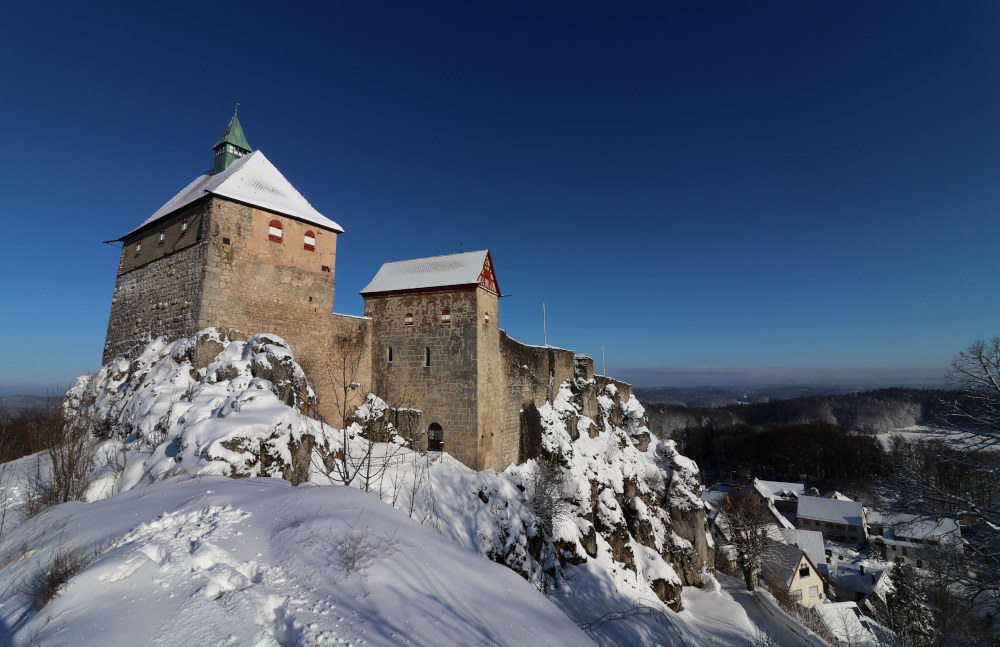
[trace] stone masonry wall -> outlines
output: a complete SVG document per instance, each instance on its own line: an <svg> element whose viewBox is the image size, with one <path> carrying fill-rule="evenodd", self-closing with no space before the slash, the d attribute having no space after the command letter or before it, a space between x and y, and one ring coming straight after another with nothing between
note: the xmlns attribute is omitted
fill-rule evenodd
<svg viewBox="0 0 1000 647"><path fill-rule="evenodd" d="M320 414L334 421L338 414L333 395L336 391L329 365L352 344L336 340L348 332L355 336L362 350L366 342L367 326L363 319L349 318L350 322L332 315L336 234L293 219L229 200L213 197L210 202L205 277L197 328L212 326L240 329L246 335L269 331L284 338L307 373L319 398ZM282 240L274 243L268 239L269 222L276 219L282 224ZM303 248L303 237L306 230L314 231L316 242L314 251Z"/></svg>
<svg viewBox="0 0 1000 647"><path fill-rule="evenodd" d="M194 334L197 330L198 307L201 298L207 245L204 215L210 203L202 201L185 208L151 231L141 231L125 239L120 260L102 360L104 364L117 357L131 355L151 339L163 335L171 339ZM158 239L161 228L167 230L166 243L160 247ZM143 239L143 249L138 256L135 252L135 243ZM181 222L188 219L188 230L181 236Z"/></svg>
<svg viewBox="0 0 1000 647"><path fill-rule="evenodd" d="M474 469L481 469L479 454L478 371L477 343L479 314L478 287L461 290L435 291L365 297L365 315L371 319L373 345L372 352L372 378L375 392L391 406L416 408L422 410L421 427L425 430L433 422L442 426L445 450ZM450 310L451 322L443 325L441 318L443 310ZM405 317L408 313L413 315L413 325L406 325ZM428 348L430 353L430 366L426 365Z"/></svg>
<svg viewBox="0 0 1000 647"><path fill-rule="evenodd" d="M568 350L550 347L524 345L510 338L504 331L499 331L499 349L503 376L503 388L501 393L502 419L501 425L503 429L517 429L517 450L509 446L513 444L513 438L505 439L505 451L515 453L517 463L531 458L524 443L525 425L531 426L532 411L552 398L561 383L575 378L574 352Z"/></svg>
<svg viewBox="0 0 1000 647"><path fill-rule="evenodd" d="M477 399L479 404L478 437L478 464L480 468L501 470L511 463L517 461L519 441L519 424L512 424L509 417L505 415L503 397L505 382L500 344L499 315L499 300L497 295L484 289L476 289L476 326L478 330Z"/></svg>

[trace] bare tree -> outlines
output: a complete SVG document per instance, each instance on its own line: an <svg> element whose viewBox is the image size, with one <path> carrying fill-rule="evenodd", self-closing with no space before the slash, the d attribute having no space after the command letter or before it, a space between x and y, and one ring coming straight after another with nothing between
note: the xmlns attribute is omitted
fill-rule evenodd
<svg viewBox="0 0 1000 647"><path fill-rule="evenodd" d="M925 561L933 568L918 572L917 576L928 590L925 600L932 613L943 644L985 644L977 636L982 635L983 604L994 605L1000 602L1000 336L987 341L976 341L955 356L946 376L956 389L950 397L936 429L914 443L896 443L889 454L892 464L892 483L900 510L928 519L954 518L965 527L961 547L946 546L934 551L933 559Z"/></svg>
<svg viewBox="0 0 1000 647"><path fill-rule="evenodd" d="M530 502L535 511L536 516L544 532L551 538L555 524L570 517L572 508L571 504L566 498L565 474L553 457L548 459L542 458L537 459L530 481Z"/></svg>
<svg viewBox="0 0 1000 647"><path fill-rule="evenodd" d="M750 494L729 494L716 522L724 525L723 531L727 533L735 553L737 565L741 571L748 590L754 590L758 578L771 552L768 534L773 520L765 502L760 497Z"/></svg>

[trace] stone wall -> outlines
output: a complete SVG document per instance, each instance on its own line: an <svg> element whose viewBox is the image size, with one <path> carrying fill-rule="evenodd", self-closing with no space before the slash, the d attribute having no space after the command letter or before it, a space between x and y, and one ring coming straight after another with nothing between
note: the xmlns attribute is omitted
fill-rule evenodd
<svg viewBox="0 0 1000 647"><path fill-rule="evenodd" d="M518 459L519 424L505 415L503 394L506 379L500 350L499 301L497 295L484 289L476 289L476 321L478 344L477 382L478 386L477 400L479 404L478 437L478 469L502 469Z"/></svg>
<svg viewBox="0 0 1000 647"><path fill-rule="evenodd" d="M365 300L365 315L372 320L372 389L391 406L415 408L422 410L421 425L425 430L433 422L442 426L444 439L444 449L470 467L481 469L479 452L478 369L478 335L479 309L478 288L470 287L465 289L368 296ZM443 310L450 310L450 323L442 323ZM412 315L412 326L406 323L406 314Z"/></svg>
<svg viewBox="0 0 1000 647"><path fill-rule="evenodd" d="M201 201L185 208L154 229L139 231L125 239L120 259L102 361L106 363L119 356L130 356L153 338L164 334L171 339L194 334L197 330L198 311L201 298L207 249L206 215L209 201ZM161 228L167 232L165 245L157 244ZM143 239L143 249L138 256L135 252L135 243ZM180 232L183 221L188 221L188 229L182 236Z"/></svg>
<svg viewBox="0 0 1000 647"><path fill-rule="evenodd" d="M320 414L332 422L338 419L339 410L336 364L346 361L358 367L349 382L366 382L367 370L365 345L369 343L367 321L359 318L332 315L335 281L336 234L293 219L244 204L213 197L210 202L208 239L202 304L198 319L198 329L213 326L238 329L249 335L260 332L269 332L283 337L306 372L318 397ZM282 224L281 242L269 240L269 224L276 219ZM313 251L303 247L305 231L312 231L316 241Z"/></svg>

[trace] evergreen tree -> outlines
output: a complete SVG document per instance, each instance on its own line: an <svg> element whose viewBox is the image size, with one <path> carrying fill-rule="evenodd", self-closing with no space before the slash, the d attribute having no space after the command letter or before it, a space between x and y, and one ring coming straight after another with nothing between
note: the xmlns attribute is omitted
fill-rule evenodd
<svg viewBox="0 0 1000 647"><path fill-rule="evenodd" d="M886 599L888 627L896 634L899 644L911 647L932 647L936 642L932 613L925 601L926 597L920 587L920 581L917 574L911 566L897 564L889 571L893 589Z"/></svg>

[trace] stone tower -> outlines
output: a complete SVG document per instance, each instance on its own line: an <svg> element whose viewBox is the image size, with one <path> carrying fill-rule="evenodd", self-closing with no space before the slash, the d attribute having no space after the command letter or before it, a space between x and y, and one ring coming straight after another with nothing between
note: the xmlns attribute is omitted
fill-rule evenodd
<svg viewBox="0 0 1000 647"><path fill-rule="evenodd" d="M373 345L372 354L372 382L392 405L421 409L421 423L427 431L429 447L443 442L443 449L476 470L497 466L493 443L500 441L503 372L501 367L498 307L500 294L489 250L385 263L363 292L366 317L371 318Z"/></svg>
<svg viewBox="0 0 1000 647"><path fill-rule="evenodd" d="M117 240L123 244L103 357L104 364L117 356L131 356L149 340L164 335L169 339L191 335L208 326L240 330L244 335L267 331L285 337L299 360L315 366L318 375L311 376L318 392L328 391L320 368L337 339L351 338L365 344L368 324L362 318L333 315L337 237L344 229L312 207L260 151L252 151L235 113L214 148L214 171L200 175L141 224ZM365 382L367 375L359 375L356 381Z"/></svg>

